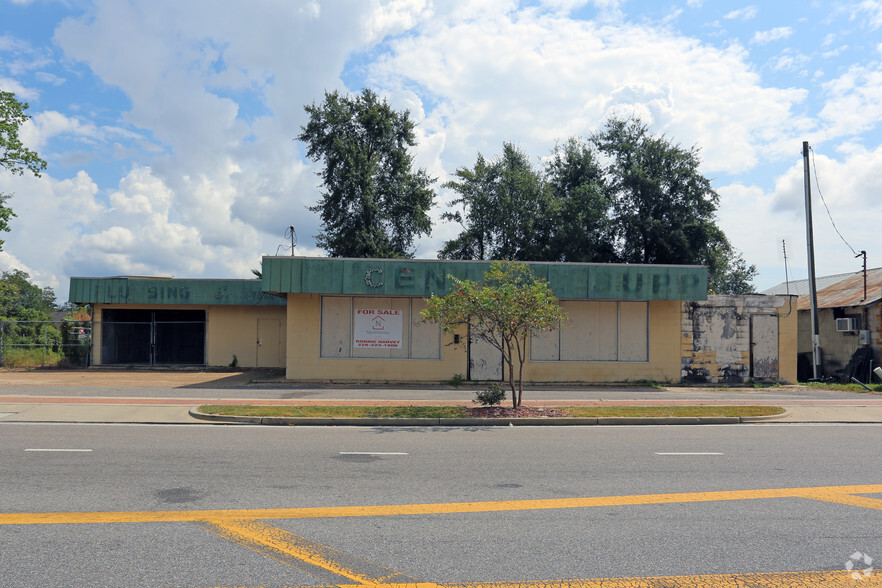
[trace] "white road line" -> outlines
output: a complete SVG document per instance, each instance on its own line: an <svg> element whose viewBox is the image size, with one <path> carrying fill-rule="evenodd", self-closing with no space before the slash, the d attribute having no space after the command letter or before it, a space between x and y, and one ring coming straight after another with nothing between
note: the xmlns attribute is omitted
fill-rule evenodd
<svg viewBox="0 0 882 588"><path fill-rule="evenodd" d="M339 454L342 455L409 455L408 453L400 452L354 452L340 451Z"/></svg>
<svg viewBox="0 0 882 588"><path fill-rule="evenodd" d="M718 452L655 452L656 455L665 456L692 456L715 455L724 455L724 453Z"/></svg>
<svg viewBox="0 0 882 588"><path fill-rule="evenodd" d="M55 448L30 448L23 450L26 452L92 452L92 449L77 449Z"/></svg>

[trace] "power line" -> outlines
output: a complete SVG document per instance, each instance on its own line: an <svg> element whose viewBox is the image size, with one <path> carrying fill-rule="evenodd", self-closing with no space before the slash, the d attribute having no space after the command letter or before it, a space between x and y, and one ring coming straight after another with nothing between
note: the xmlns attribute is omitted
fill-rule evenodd
<svg viewBox="0 0 882 588"><path fill-rule="evenodd" d="M830 212L829 208L823 196L818 179L817 168L815 158L814 150L810 147L812 158L812 165L814 169L815 181L819 195L824 205L832 225L834 229L841 239L856 257L860 255L845 239L837 227Z"/></svg>

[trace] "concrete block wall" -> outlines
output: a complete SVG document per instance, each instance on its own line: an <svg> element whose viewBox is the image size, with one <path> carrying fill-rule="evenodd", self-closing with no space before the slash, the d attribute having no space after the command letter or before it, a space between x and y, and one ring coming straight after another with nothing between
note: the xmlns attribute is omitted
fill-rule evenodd
<svg viewBox="0 0 882 588"><path fill-rule="evenodd" d="M720 383L742 383L751 379L751 315L772 315L778 317L778 332L779 380L795 381L796 335L796 306L795 297L754 295L709 295L707 301L690 301L682 303L681 364L681 379L685 382Z"/></svg>

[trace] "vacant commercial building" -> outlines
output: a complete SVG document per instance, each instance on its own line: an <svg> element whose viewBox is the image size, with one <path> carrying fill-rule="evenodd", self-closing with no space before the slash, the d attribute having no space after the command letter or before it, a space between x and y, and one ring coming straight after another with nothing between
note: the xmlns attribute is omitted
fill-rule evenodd
<svg viewBox="0 0 882 588"><path fill-rule="evenodd" d="M465 327L458 333L443 333L438 325L424 322L420 314L427 297L449 293L454 278L480 280L490 263L470 261L264 257L261 280L167 280L143 278L72 278L71 302L94 304L94 364L190 364L216 366L236 365L285 367L288 379L378 382L445 381L458 377L482 381L503 379L501 353L470 335ZM534 274L548 282L569 317L561 329L531 339L524 379L536 382L581 382L643 380L680 381L682 373L682 322L684 301L707 301L707 271L705 267L613 264L529 263ZM786 340L787 327L780 330Z"/></svg>

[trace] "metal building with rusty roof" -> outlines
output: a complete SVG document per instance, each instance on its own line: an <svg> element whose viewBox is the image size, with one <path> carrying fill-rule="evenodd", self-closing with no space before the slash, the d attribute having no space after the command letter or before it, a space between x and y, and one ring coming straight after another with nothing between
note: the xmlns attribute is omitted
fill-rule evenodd
<svg viewBox="0 0 882 588"><path fill-rule="evenodd" d="M869 270L816 278L820 345L824 375L833 375L844 370L857 350L862 347L870 347L875 355L876 366L882 356L882 268L874 268ZM779 284L763 293L767 294L781 294L788 290L798 295L798 349L801 380L810 378L812 346L811 301L808 292L808 279ZM863 379L867 383L871 379L868 373Z"/></svg>

